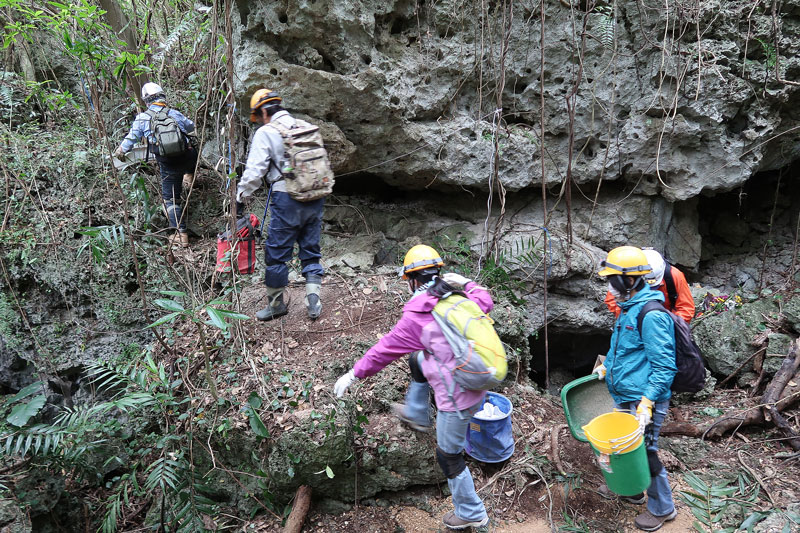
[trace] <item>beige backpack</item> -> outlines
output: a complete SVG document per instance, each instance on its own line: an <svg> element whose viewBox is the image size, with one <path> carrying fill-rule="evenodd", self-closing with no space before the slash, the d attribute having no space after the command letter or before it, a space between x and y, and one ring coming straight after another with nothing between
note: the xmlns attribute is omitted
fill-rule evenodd
<svg viewBox="0 0 800 533"><path fill-rule="evenodd" d="M284 163L283 168L279 168L283 177L288 194L294 199L301 202L309 202L331 195L334 183L334 177L320 131L319 127L298 119L295 126L291 128L287 128L277 123L270 123L282 136L284 144Z"/></svg>

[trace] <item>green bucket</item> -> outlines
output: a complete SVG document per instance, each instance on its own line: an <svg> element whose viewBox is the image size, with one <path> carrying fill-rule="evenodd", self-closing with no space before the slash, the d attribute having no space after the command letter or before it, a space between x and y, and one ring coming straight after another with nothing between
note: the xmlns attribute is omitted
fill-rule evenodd
<svg viewBox="0 0 800 533"><path fill-rule="evenodd" d="M562 404L568 426L573 437L582 442L588 442L583 430L583 426L588 425L596 416L614 411L614 402L604 381L599 381L594 373L577 379L565 385L562 389L561 394Z"/></svg>
<svg viewBox="0 0 800 533"><path fill-rule="evenodd" d="M639 494L649 487L651 480L644 438L636 417L626 412L612 412L598 416L582 428L591 445L609 490L621 496L631 496Z"/></svg>

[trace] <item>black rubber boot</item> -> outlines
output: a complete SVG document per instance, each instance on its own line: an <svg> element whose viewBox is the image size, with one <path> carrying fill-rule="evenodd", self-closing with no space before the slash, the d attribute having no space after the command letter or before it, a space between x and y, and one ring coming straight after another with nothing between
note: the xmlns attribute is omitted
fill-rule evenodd
<svg viewBox="0 0 800 533"><path fill-rule="evenodd" d="M287 307L283 301L283 294L286 287L275 288L267 287L267 290L269 305L256 313L256 318L260 321L267 321L286 315L288 311Z"/></svg>
<svg viewBox="0 0 800 533"><path fill-rule="evenodd" d="M309 275L306 279L306 295L305 302L307 309L308 317L313 320L316 320L320 316L322 308L320 297L321 276L313 275Z"/></svg>

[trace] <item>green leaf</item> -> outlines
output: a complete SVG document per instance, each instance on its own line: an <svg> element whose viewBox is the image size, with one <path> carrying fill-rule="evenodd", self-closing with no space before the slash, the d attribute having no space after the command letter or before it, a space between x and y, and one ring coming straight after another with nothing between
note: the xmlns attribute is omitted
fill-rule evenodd
<svg viewBox="0 0 800 533"><path fill-rule="evenodd" d="M186 293L181 291L165 290L161 290L160 293L164 295L176 297L182 297L186 296Z"/></svg>
<svg viewBox="0 0 800 533"><path fill-rule="evenodd" d="M253 431L258 437L265 438L269 438L269 432L257 412L252 408L248 408L246 412L250 422L250 426Z"/></svg>
<svg viewBox="0 0 800 533"><path fill-rule="evenodd" d="M325 472L328 477L328 478L333 479L334 477L334 473L330 467L331 466L326 466Z"/></svg>
<svg viewBox="0 0 800 533"><path fill-rule="evenodd" d="M257 409L261 408L262 404L262 400L254 390L248 398L247 402L253 409Z"/></svg>
<svg viewBox="0 0 800 533"><path fill-rule="evenodd" d="M13 397L8 401L9 404L14 403L23 399L37 392L42 388L43 382L38 381L27 386L22 389Z"/></svg>
<svg viewBox="0 0 800 533"><path fill-rule="evenodd" d="M239 320L249 320L250 316L245 314L224 310L216 310L220 313L226 318L234 319Z"/></svg>
<svg viewBox="0 0 800 533"><path fill-rule="evenodd" d="M157 299L153 301L157 305L169 311L180 312L186 311L180 303L173 300L167 299Z"/></svg>
<svg viewBox="0 0 800 533"><path fill-rule="evenodd" d="M229 324L224 320L223 315L219 313L219 311L214 308L209 306L205 309L213 325L224 331L229 327Z"/></svg>
<svg viewBox="0 0 800 533"><path fill-rule="evenodd" d="M28 403L16 405L8 416L7 421L14 426L21 427L28 423L29 420L39 412L46 402L46 395L39 395Z"/></svg>
<svg viewBox="0 0 800 533"><path fill-rule="evenodd" d="M174 320L178 316L182 313L179 312L173 312L162 317L151 324L145 327L150 328L155 327Z"/></svg>

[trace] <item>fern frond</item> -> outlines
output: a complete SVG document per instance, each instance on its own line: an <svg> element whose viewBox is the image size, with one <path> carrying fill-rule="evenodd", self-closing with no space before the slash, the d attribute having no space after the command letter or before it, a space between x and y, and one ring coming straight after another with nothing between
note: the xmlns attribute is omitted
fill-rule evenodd
<svg viewBox="0 0 800 533"><path fill-rule="evenodd" d="M189 14L174 28L170 34L161 45L158 50L153 56L153 62L161 61L172 49L179 41L182 35L192 29L195 25L196 20L193 14Z"/></svg>
<svg viewBox="0 0 800 533"><path fill-rule="evenodd" d="M594 11L593 16L596 29L596 36L605 48L609 49L613 48L615 33L615 24L613 8L611 5L604 5L602 6L597 6Z"/></svg>
<svg viewBox="0 0 800 533"><path fill-rule="evenodd" d="M13 90L11 86L3 84L5 85L0 86L0 97L2 100L3 106L7 108L12 109L14 104L13 99Z"/></svg>
<svg viewBox="0 0 800 533"><path fill-rule="evenodd" d="M41 455L56 454L59 448L59 445L67 433L63 428L43 424L39 424L34 426L17 431L7 435L0 442L0 456L15 456L23 459L29 455Z"/></svg>
<svg viewBox="0 0 800 533"><path fill-rule="evenodd" d="M122 505L121 496L121 492L118 491L111 495L106 502L106 512L100 530L101 528L102 533L115 533L117 529L118 518L121 512Z"/></svg>
<svg viewBox="0 0 800 533"><path fill-rule="evenodd" d="M152 463L148 468L149 473L145 482L145 489L151 491L158 489L165 490L169 488L176 491L180 481L181 464L174 460L169 459L165 457L161 457Z"/></svg>

